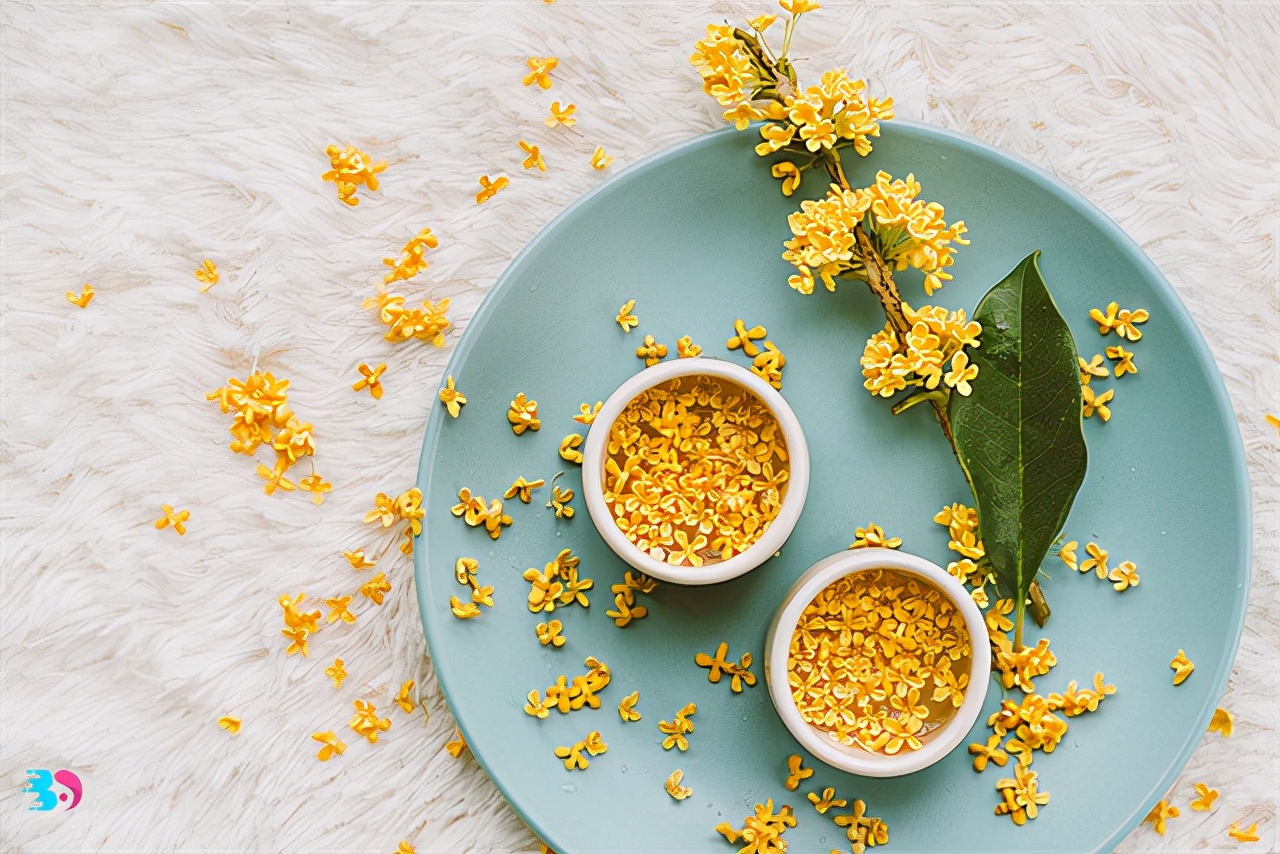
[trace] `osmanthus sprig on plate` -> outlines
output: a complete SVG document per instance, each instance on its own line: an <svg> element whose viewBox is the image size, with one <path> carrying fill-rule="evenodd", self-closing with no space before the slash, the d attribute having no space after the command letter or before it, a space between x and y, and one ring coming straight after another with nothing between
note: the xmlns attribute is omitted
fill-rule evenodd
<svg viewBox="0 0 1280 854"><path fill-rule="evenodd" d="M948 281L957 248L968 244L964 221L946 222L943 206L921 198L922 187L912 174L900 178L881 171L860 187L841 158L848 151L855 160L870 153L882 121L893 119L893 100L871 97L865 81L836 68L822 74L818 84L802 88L788 53L800 17L821 7L811 0L779 0L785 19L780 50L773 51L766 34L779 20L775 14L752 18L744 28L712 23L690 57L708 93L724 108L724 117L742 131L759 121L756 154L767 158L785 196L795 193L806 170L824 171L830 182L824 198L804 200L787 219L792 234L781 256L796 268L787 283L801 294L812 295L818 282L833 293L839 280L863 281L880 301L886 325L867 341L861 361L863 384L873 395L895 399L893 414L928 402L970 485L981 521L980 540L986 547L978 566L1014 604L1014 647L1021 650L1023 617L1028 603L1041 625L1050 613L1035 579L1041 562L1061 529L1085 474L1086 454L1081 426L1081 392L1075 343L1040 275L1033 252L987 293L973 314L932 305L913 306L904 300L893 275L911 268L922 273L925 296L930 297Z"/></svg>

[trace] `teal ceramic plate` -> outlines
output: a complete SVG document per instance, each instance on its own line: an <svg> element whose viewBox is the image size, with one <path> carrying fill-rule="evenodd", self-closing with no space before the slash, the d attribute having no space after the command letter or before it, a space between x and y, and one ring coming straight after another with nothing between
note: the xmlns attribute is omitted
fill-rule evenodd
<svg viewBox="0 0 1280 854"><path fill-rule="evenodd" d="M1086 422L1090 469L1065 530L1071 540L1096 541L1139 566L1141 585L1123 594L1050 558L1046 588L1054 613L1046 631L1060 662L1036 687L1051 692L1101 671L1120 689L1096 714L1073 718L1060 748L1034 761L1051 803L1022 829L993 814L999 768L976 775L962 747L924 771L899 779L860 779L821 766L798 792L785 791L786 757L797 749L770 705L761 670L765 631L786 589L813 561L850 545L856 528L873 521L904 540L904 549L946 565L946 532L930 518L944 504L967 500L966 483L924 406L897 417L861 387L857 362L866 338L884 323L877 303L858 282L806 297L787 288L788 265L779 257L790 211L825 188L815 176L788 200L752 150L753 134L727 131L693 139L622 172L559 216L523 250L494 287L462 337L448 369L470 400L457 420L436 408L426 432L419 481L429 508L416 556L418 602L440 684L477 760L535 832L562 854L603 851L670 852L732 850L712 829L726 819L737 826L766 797L795 807L800 824L785 835L796 851L848 850L842 830L809 806L803 794L828 785L888 821L892 851L1089 851L1113 847L1165 792L1202 735L1226 680L1240 634L1248 579L1251 519L1246 473L1234 417L1213 359L1183 306L1149 260L1111 221L1049 176L984 145L937 129L893 122L868 158L847 163L852 183L870 183L879 168L920 179L925 195L968 224L973 245L960 249L950 282L932 302L968 310L1029 251L1042 249L1041 270L1086 357L1117 340L1100 337L1087 312L1112 300L1152 313L1134 350L1140 373L1116 381L1111 423ZM506 502L514 522L497 541L449 514L460 487L498 498L517 476L547 478L566 469L561 485L579 489L579 472L556 452L582 402L601 400L642 365L633 352L646 332L671 346L687 333L711 355L741 360L724 347L738 317L764 326L787 358L783 391L807 432L813 461L811 489L803 516L780 555L741 579L703 589L662 584L649 600L650 617L620 631L605 614L626 567L598 538L579 496L573 519L556 519L542 489L530 505ZM557 608L568 642L561 650L538 644L522 571L548 562L565 546L580 554L582 574L595 580L590 609ZM586 655L598 656L614 671L600 707L537 720L521 712L527 692L582 672ZM456 558L474 556L498 603L477 620L457 620L450 613ZM693 662L723 642L754 656L761 683L737 696ZM699 706L688 753L663 751L657 725L691 700ZM610 747L584 771L567 772L552 750L582 739L599 730ZM518 391L538 401L542 430L516 437L507 426L506 407ZM1198 666L1191 679L1175 689L1169 663L1181 647ZM679 767L695 794L679 804L666 795L662 782ZM623 724L616 704L639 689L641 722ZM633 297L640 327L625 335L612 318ZM899 277L908 302L926 303L917 273ZM994 684L987 696L988 713L1002 696Z"/></svg>

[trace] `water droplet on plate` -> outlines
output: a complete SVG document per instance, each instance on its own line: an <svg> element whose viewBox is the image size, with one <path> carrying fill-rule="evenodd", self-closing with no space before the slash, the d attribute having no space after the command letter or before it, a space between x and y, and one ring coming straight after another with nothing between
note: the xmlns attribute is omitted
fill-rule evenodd
<svg viewBox="0 0 1280 854"><path fill-rule="evenodd" d="M571 794L576 792L576 785L572 784L566 784L561 787L563 792Z"/></svg>
<svg viewBox="0 0 1280 854"><path fill-rule="evenodd" d="M621 772L623 773L627 773L630 767L625 764L624 763L621 767Z"/></svg>

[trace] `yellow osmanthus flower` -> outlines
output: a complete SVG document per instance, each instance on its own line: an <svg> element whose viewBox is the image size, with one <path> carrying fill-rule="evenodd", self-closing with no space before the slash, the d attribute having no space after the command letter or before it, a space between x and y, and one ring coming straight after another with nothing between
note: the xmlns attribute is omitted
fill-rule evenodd
<svg viewBox="0 0 1280 854"><path fill-rule="evenodd" d="M585 770L589 765L589 761L584 752L586 745L582 740L571 746L559 746L554 749L554 755L563 760L565 768L569 770Z"/></svg>
<svg viewBox="0 0 1280 854"><path fill-rule="evenodd" d="M96 293L92 285L86 283L79 294L69 291L65 293L65 297L68 302L77 307L83 309L91 302Z"/></svg>
<svg viewBox="0 0 1280 854"><path fill-rule="evenodd" d="M721 834L731 843L736 844L740 839L748 844L740 851L767 854L781 854L787 850L787 843L781 838L788 828L796 826L797 822L791 807L783 804L775 814L772 798L761 804L756 804L753 815L747 816L741 829L734 829L729 822L723 822L715 827L715 831ZM842 816L835 821L842 826L854 824L852 817ZM850 826L849 835L852 840L856 835L854 827ZM850 819L842 823L841 818Z"/></svg>
<svg viewBox="0 0 1280 854"><path fill-rule="evenodd" d="M238 734L241 728L241 722L240 718L233 716L222 716L217 721L218 726L226 730L233 735Z"/></svg>
<svg viewBox="0 0 1280 854"><path fill-rule="evenodd" d="M384 573L380 572L368 581L363 584L359 589L359 593L379 605L383 604L383 598L385 594L391 590L391 585L387 580Z"/></svg>
<svg viewBox="0 0 1280 854"><path fill-rule="evenodd" d="M386 169L386 162L373 163L369 155L354 147L343 149L335 145L330 145L325 150L330 159L331 170L322 175L323 181L333 181L336 185L339 199L350 206L358 206L359 200L355 195L357 188L363 184L369 191L376 191L379 187L377 175Z"/></svg>
<svg viewBox="0 0 1280 854"><path fill-rule="evenodd" d="M745 327L745 322L740 318L734 321L734 330L735 334L726 341L726 348L731 351L741 348L745 356L754 358L760 355L761 351L754 341L763 339L768 335L765 327L758 325L749 329Z"/></svg>
<svg viewBox="0 0 1280 854"><path fill-rule="evenodd" d="M1088 385L1093 377L1106 377L1110 375L1110 371L1104 363L1102 354L1095 354L1087 363L1083 357L1078 357L1078 361L1081 381L1082 385Z"/></svg>
<svg viewBox="0 0 1280 854"><path fill-rule="evenodd" d="M154 522L155 529L163 529L170 526L179 536L185 535L186 531L185 523L190 517L190 512L186 509L176 511L172 505L162 504L162 510L163 516Z"/></svg>
<svg viewBox="0 0 1280 854"><path fill-rule="evenodd" d="M394 700L394 701L405 713L411 713L416 705L410 695L415 685L415 680L407 680L400 688Z"/></svg>
<svg viewBox="0 0 1280 854"><path fill-rule="evenodd" d="M326 622L333 623L340 620L345 623L352 624L357 621L357 616L350 612L349 608L353 595L326 599L325 604L330 610L326 618Z"/></svg>
<svg viewBox="0 0 1280 854"><path fill-rule="evenodd" d="M981 609L986 609L989 605L989 599L984 587L978 587L970 592L971 600Z"/></svg>
<svg viewBox="0 0 1280 854"><path fill-rule="evenodd" d="M547 646L562 647L566 642L566 638L562 635L563 623L559 620L553 619L548 622L538 623L535 628L535 632L540 644Z"/></svg>
<svg viewBox="0 0 1280 854"><path fill-rule="evenodd" d="M1173 679L1173 683L1175 686L1183 683L1191 674L1194 670L1195 666L1187 657L1183 649L1179 649L1177 655L1170 661L1170 666L1175 672Z"/></svg>
<svg viewBox="0 0 1280 854"><path fill-rule="evenodd" d="M1135 564L1130 561L1125 561L1111 569L1107 577L1113 584L1114 589L1121 592L1132 587L1138 586L1140 580Z"/></svg>
<svg viewBox="0 0 1280 854"><path fill-rule="evenodd" d="M523 503L527 504L531 503L532 498L531 494L532 490L540 488L545 485L545 479L537 479L533 481L529 481L522 477L518 477L512 484L504 494L503 498L509 500L513 498L518 498Z"/></svg>
<svg viewBox="0 0 1280 854"><path fill-rule="evenodd" d="M364 737L371 743L377 743L380 732L385 732L391 728L391 720L387 718L379 718L376 713L376 708L372 703L362 700L354 700L355 714L349 723L350 728L358 734Z"/></svg>
<svg viewBox="0 0 1280 854"><path fill-rule="evenodd" d="M332 682L335 689L339 689L347 677L344 661L340 658L336 658L331 666L325 668L324 673Z"/></svg>
<svg viewBox="0 0 1280 854"><path fill-rule="evenodd" d="M632 298L621 306L615 319L624 332L628 332L638 324L638 319L633 313L636 301Z"/></svg>
<svg viewBox="0 0 1280 854"><path fill-rule="evenodd" d="M855 528L855 540L848 548L853 549L868 547L898 549L902 544L902 539L895 537L887 537L882 528L874 523L870 523L866 528L861 527Z"/></svg>
<svg viewBox="0 0 1280 854"><path fill-rule="evenodd" d="M669 775L664 784L665 791L674 799L678 801L682 801L693 794L692 788L682 785L683 774L682 770L677 769Z"/></svg>
<svg viewBox="0 0 1280 854"><path fill-rule="evenodd" d="M416 849L407 841L402 840L398 845L396 852L393 854L416 854Z"/></svg>
<svg viewBox="0 0 1280 854"><path fill-rule="evenodd" d="M973 757L973 767L976 772L983 772L990 761L1003 768L1007 763L1010 756L1001 748L1002 734L992 734L985 744L973 743L968 746L968 751Z"/></svg>
<svg viewBox="0 0 1280 854"><path fill-rule="evenodd" d="M312 474L305 477L298 481L298 488L312 494L312 502L317 505L323 504L325 494L331 491L332 484L324 480L320 475L313 472Z"/></svg>
<svg viewBox="0 0 1280 854"><path fill-rule="evenodd" d="M1037 774L1024 764L1019 763L1014 767L1015 777L998 780L996 786L1004 801L995 808L995 815L1009 815L1015 824L1021 826L1029 819L1036 819L1038 812L1038 806L1045 805L1051 800L1048 792L1038 792Z"/></svg>
<svg viewBox="0 0 1280 854"><path fill-rule="evenodd" d="M844 808L848 804L847 800L838 798L834 787L827 787L822 790L821 794L814 792L808 793L806 797L811 802L818 813L824 815L832 808Z"/></svg>
<svg viewBox="0 0 1280 854"><path fill-rule="evenodd" d="M383 395L383 389L380 378L387 368L387 363L381 363L372 369L367 363L362 363L357 367L362 378L352 385L352 389L357 392L367 388L371 396L376 399L380 399Z"/></svg>
<svg viewBox="0 0 1280 854"><path fill-rule="evenodd" d="M1110 388L1101 394L1096 394L1090 385L1083 385L1081 389L1082 395L1082 413L1085 418L1093 417L1095 411L1104 423L1110 420L1111 412L1107 404L1114 398L1115 390Z"/></svg>
<svg viewBox="0 0 1280 854"><path fill-rule="evenodd" d="M573 117L576 110L576 105L572 103L568 103L562 108L559 101L555 101L550 105L549 115L543 122L549 127L554 127L560 125L569 128L573 127L576 123L577 119Z"/></svg>
<svg viewBox="0 0 1280 854"><path fill-rule="evenodd" d="M779 0L780 7L785 11L797 16L809 12L815 11L821 8L819 4L813 0Z"/></svg>
<svg viewBox="0 0 1280 854"><path fill-rule="evenodd" d="M1078 546L1078 541L1073 540L1064 544L1059 550L1058 554L1060 558L1067 567L1073 570L1078 570L1078 564L1076 552Z"/></svg>
<svg viewBox="0 0 1280 854"><path fill-rule="evenodd" d="M766 30L777 20L777 16L772 14L762 14L753 18L747 19L747 23L752 29L762 33Z"/></svg>
<svg viewBox="0 0 1280 854"><path fill-rule="evenodd" d="M456 418L460 415L461 407L467 403L467 398L456 388L454 379L451 375L446 378L446 385L439 390L439 398L452 418Z"/></svg>
<svg viewBox="0 0 1280 854"><path fill-rule="evenodd" d="M529 57L526 61L527 66L530 70L529 74L524 77L522 82L525 87L535 85L545 90L551 88L552 84L550 74L558 65L558 59L554 57Z"/></svg>
<svg viewBox="0 0 1280 854"><path fill-rule="evenodd" d="M350 564L354 570L360 570L374 567L376 565L374 561L367 560L363 549L359 549L354 551L343 551L343 556Z"/></svg>
<svg viewBox="0 0 1280 854"><path fill-rule="evenodd" d="M967 245L965 224L961 221L947 226L942 205L917 199L921 187L910 173L906 179L893 179L889 173L880 171L873 186L848 191L833 183L825 199L807 200L788 219L793 237L784 244L783 258L797 267L797 274L790 277L789 285L804 294L812 293L816 276L830 292L835 290L835 276L845 276L865 281L866 273L853 231L866 217L871 226L869 234L885 262L893 264L898 271L910 266L925 273L924 290L930 295L952 276L945 269L953 263L956 245Z"/></svg>
<svg viewBox="0 0 1280 854"><path fill-rule="evenodd" d="M1166 831L1166 823L1168 819L1180 817L1180 810L1166 799L1161 799L1143 820L1143 823L1150 823L1157 834L1164 835Z"/></svg>
<svg viewBox="0 0 1280 854"><path fill-rule="evenodd" d="M614 158L606 154L602 146L597 146L591 156L590 161L592 168L598 171L602 171L608 168L612 163Z"/></svg>
<svg viewBox="0 0 1280 854"><path fill-rule="evenodd" d="M782 160L772 165L770 172L773 177L781 180L781 190L784 196L791 197L802 180L802 172L792 161Z"/></svg>
<svg viewBox="0 0 1280 854"><path fill-rule="evenodd" d="M1237 841L1243 843L1251 843L1260 841L1257 831L1258 826L1256 822L1251 824L1248 828L1243 830L1239 828L1240 821L1232 821L1227 834Z"/></svg>
<svg viewBox="0 0 1280 854"><path fill-rule="evenodd" d="M868 340L860 361L865 388L874 395L889 397L909 387L933 390L941 385L967 396L970 390L969 381L977 377L977 366L968 364L968 358L962 348L969 346L978 346L981 324L968 320L963 310L949 312L943 307L925 306L917 311L903 302L904 317L912 325L903 342L889 323Z"/></svg>
<svg viewBox="0 0 1280 854"><path fill-rule="evenodd" d="M1014 623L1006 617L1015 610L1015 603L1013 599L1005 598L996 601L991 609L985 616L985 621L988 629L992 634L1000 632L1006 633L1014 628Z"/></svg>
<svg viewBox="0 0 1280 854"><path fill-rule="evenodd" d="M690 61L702 78L704 92L717 100L722 107L731 108L750 103L755 92L763 86L763 69L736 38L732 25L709 24L706 29L706 36L697 42ZM742 124L743 129L753 119L748 117Z"/></svg>
<svg viewBox="0 0 1280 854"><path fill-rule="evenodd" d="M785 788L789 791L795 791L803 780L813 775L814 769L804 768L802 764L803 761L801 756L797 754L792 754L787 758L788 774L785 783Z"/></svg>
<svg viewBox="0 0 1280 854"><path fill-rule="evenodd" d="M1234 724L1234 717L1231 713L1224 709L1219 707L1214 712L1207 730L1209 732L1219 732L1225 737L1229 737L1233 734Z"/></svg>
<svg viewBox="0 0 1280 854"><path fill-rule="evenodd" d="M1086 551L1091 557L1079 563L1077 568L1079 572L1088 573L1091 569L1095 571L1099 579L1105 579L1109 572L1108 564L1109 552L1094 542L1086 544Z"/></svg>
<svg viewBox="0 0 1280 854"><path fill-rule="evenodd" d="M764 349L755 357L749 370L764 380L776 389L782 389L782 370L786 364L786 358L771 341L765 340Z"/></svg>
<svg viewBox="0 0 1280 854"><path fill-rule="evenodd" d="M336 735L333 731L326 731L313 733L311 738L323 745L316 755L319 761L327 761L337 755L345 753L346 745Z"/></svg>
<svg viewBox="0 0 1280 854"><path fill-rule="evenodd" d="M603 404L603 401L598 401L593 405L589 403L584 403L580 405L580 414L573 417L573 420L588 426L593 423Z"/></svg>
<svg viewBox="0 0 1280 854"><path fill-rule="evenodd" d="M439 242L430 229L422 230L405 244L402 253L404 257L400 259L384 258L383 263L391 269L384 278L384 283L388 284L395 281L408 281L430 265L425 258L426 250L438 248Z"/></svg>
<svg viewBox="0 0 1280 854"><path fill-rule="evenodd" d="M783 105L788 123L763 126L761 132L764 141L755 150L762 156L790 145L813 152L833 149L841 142L851 142L856 153L865 157L872 149L871 137L879 137L879 123L894 118L893 98L878 99L867 96L865 80L852 80L844 69L833 69L823 73L819 85L809 87L801 93L786 96Z"/></svg>
<svg viewBox="0 0 1280 854"><path fill-rule="evenodd" d="M676 343L678 358L695 358L701 355L703 351L701 347L693 342L692 337L686 335L678 339Z"/></svg>
<svg viewBox="0 0 1280 854"><path fill-rule="evenodd" d="M474 602L469 602L463 603L457 596L450 597L451 611L456 618L463 619L467 619L479 617L482 613L478 604Z"/></svg>
<svg viewBox="0 0 1280 854"><path fill-rule="evenodd" d="M1117 379L1128 373L1137 374L1138 370L1133 362L1134 353L1125 349L1123 346L1118 345L1111 347L1107 347L1105 351L1107 358L1115 362L1114 373Z"/></svg>
<svg viewBox="0 0 1280 854"><path fill-rule="evenodd" d="M645 335L642 346L637 348L635 352L637 357L645 361L646 366L651 367L659 362L668 355L668 347L662 343L657 343L653 335Z"/></svg>
<svg viewBox="0 0 1280 854"><path fill-rule="evenodd" d="M757 677L749 670L754 660L750 652L744 652L737 663L727 660L729 644L723 641L718 646L714 656L699 652L695 656L695 664L700 667L709 669L708 681L714 684L720 682L723 675L730 675L730 688L735 693L742 693L744 684L750 687L756 685Z"/></svg>
<svg viewBox="0 0 1280 854"><path fill-rule="evenodd" d="M309 657L308 638L310 633L306 628L298 627L288 627L280 632L290 642L285 651L287 655L299 653L305 657Z"/></svg>
<svg viewBox="0 0 1280 854"><path fill-rule="evenodd" d="M488 201L499 192L510 185L509 179L505 176L499 176L495 179L491 179L489 175L486 174L479 177L478 182L482 189L476 193L475 200L478 205Z"/></svg>
<svg viewBox="0 0 1280 854"><path fill-rule="evenodd" d="M538 417L537 402L528 398L525 393L521 392L516 395L509 407L508 420L512 426L512 431L517 435L521 435L527 430L536 431L540 429L541 423Z"/></svg>
<svg viewBox="0 0 1280 854"><path fill-rule="evenodd" d="M1265 421L1272 426L1276 428L1279 433L1280 431L1280 417L1268 413L1265 416Z"/></svg>
<svg viewBox="0 0 1280 854"><path fill-rule="evenodd" d="M519 147L524 151L527 156L522 163L522 168L527 169L538 169L539 171L546 172L547 168L545 160L538 146L525 142L522 138L519 142Z"/></svg>
<svg viewBox="0 0 1280 854"><path fill-rule="evenodd" d="M623 722L633 722L641 720L641 713L635 710L635 707L639 701L640 695L639 691L634 691L621 699L618 708L619 715Z"/></svg>
<svg viewBox="0 0 1280 854"><path fill-rule="evenodd" d="M445 749L455 758L459 758L463 750L468 749L468 744L458 728L455 726L455 738L445 744Z"/></svg>
<svg viewBox="0 0 1280 854"><path fill-rule="evenodd" d="M194 271L194 277L204 285L198 291L204 293L219 282L220 278L217 266L211 259L205 259L201 267Z"/></svg>
<svg viewBox="0 0 1280 854"><path fill-rule="evenodd" d="M666 736L662 742L663 749L669 750L676 746L681 752L687 751L689 744L687 735L693 732L696 726L689 720L698 710L695 703L689 703L680 709L672 721L660 721L657 727L660 733Z"/></svg>
<svg viewBox="0 0 1280 854"><path fill-rule="evenodd" d="M559 455L567 461L581 465L583 461L583 454L579 449L583 442L583 438L580 434L572 433L565 437L561 442L559 448Z"/></svg>
<svg viewBox="0 0 1280 854"><path fill-rule="evenodd" d="M438 347L443 347L445 343L444 333L452 326L446 315L451 300L443 299L434 304L425 299L420 308L408 308L405 304L405 297L400 293L387 292L384 285L379 285L375 292L375 296L364 300L362 304L364 308L377 310L379 321L389 327L384 340L398 343L416 339L429 342Z"/></svg>
<svg viewBox="0 0 1280 854"><path fill-rule="evenodd" d="M1049 639L1042 639L1033 647L1025 647L1015 651L1010 641L1002 635L994 635L991 640L996 649L994 664L1001 675L1003 685L1006 690L1017 686L1028 694L1036 690L1032 679L1045 674L1057 663L1056 655L1049 649Z"/></svg>
<svg viewBox="0 0 1280 854"><path fill-rule="evenodd" d="M1197 793L1198 797L1192 800L1189 805L1192 810L1197 811L1208 811L1212 810L1215 800L1220 796L1218 790L1209 788L1205 783L1195 783L1194 787Z"/></svg>

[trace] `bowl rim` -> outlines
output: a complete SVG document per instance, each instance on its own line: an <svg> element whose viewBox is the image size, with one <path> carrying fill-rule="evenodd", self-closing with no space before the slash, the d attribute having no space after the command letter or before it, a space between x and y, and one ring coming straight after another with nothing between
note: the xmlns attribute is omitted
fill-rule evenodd
<svg viewBox="0 0 1280 854"><path fill-rule="evenodd" d="M757 375L737 363L716 357L698 356L661 362L635 373L622 383L604 402L592 423L582 450L582 491L587 510L598 532L615 553L633 567L657 579L682 585L707 585L731 580L751 571L779 551L798 521L807 498L810 476L810 461L808 447L799 419L780 393ZM606 444L611 427L628 403L643 391L668 380L691 375L708 375L735 382L757 396L774 413L787 443L789 476L779 512L761 537L745 551L708 567L682 567L660 562L637 548L617 527L604 499L603 476Z"/></svg>
<svg viewBox="0 0 1280 854"><path fill-rule="evenodd" d="M990 685L991 659L985 652L989 637L983 614L961 583L938 565L913 554L885 548L862 548L849 550L821 559L801 575L786 595L770 627L766 643L765 674L771 700L784 725L802 746L820 761L847 772L867 777L894 777L917 772L941 760L964 740L981 713ZM894 569L921 577L940 589L950 599L964 617L971 644L969 681L964 701L945 725L918 750L888 756L838 744L821 734L802 719L794 703L786 675L791 639L803 609L824 589L838 579L863 572L885 568Z"/></svg>

